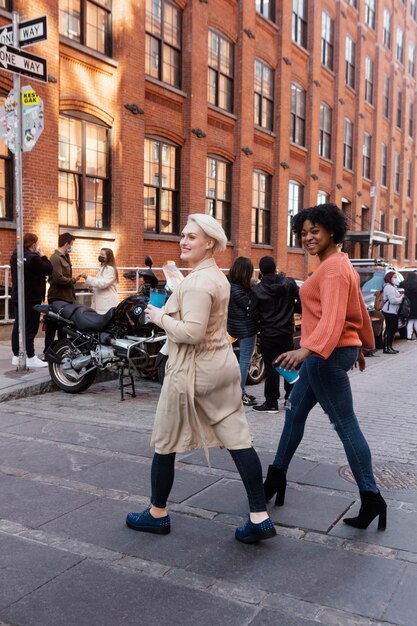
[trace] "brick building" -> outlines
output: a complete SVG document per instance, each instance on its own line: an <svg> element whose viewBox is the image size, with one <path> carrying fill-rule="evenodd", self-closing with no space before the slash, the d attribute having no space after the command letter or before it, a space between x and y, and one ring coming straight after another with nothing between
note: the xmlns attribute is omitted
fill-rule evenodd
<svg viewBox="0 0 417 626"><path fill-rule="evenodd" d="M195 0L0 0L0 24L10 23L12 8L24 19L48 15L48 41L32 46L29 51L48 59L49 82L45 85L21 79L22 85L31 83L45 102L45 129L33 151L23 155L24 230L39 232L45 251L53 252L59 232L71 231L78 237L73 257L76 265L94 266L99 248L112 246L119 266L141 265L147 252L158 266L169 257L178 261L178 235L188 212L209 211L224 225L231 242L219 263L228 267L237 255L250 255L255 264L264 253L276 255L280 267L298 279L306 276L309 262L289 231L289 219L299 208L330 200L344 208L351 228L346 248L352 256L367 256L370 231L374 230L373 255L392 259L399 265L417 265L416 198L417 89L416 84L417 0ZM0 265L7 262L15 241L12 158L0 141ZM4 98L12 87L12 75L0 69L0 95Z"/></svg>

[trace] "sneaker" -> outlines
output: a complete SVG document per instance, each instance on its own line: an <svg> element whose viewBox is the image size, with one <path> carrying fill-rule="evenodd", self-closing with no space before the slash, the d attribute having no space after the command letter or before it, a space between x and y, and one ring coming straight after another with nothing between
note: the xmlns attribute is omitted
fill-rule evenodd
<svg viewBox="0 0 417 626"><path fill-rule="evenodd" d="M12 366L18 366L19 364L19 357L17 356L13 356L12 359Z"/></svg>
<svg viewBox="0 0 417 626"><path fill-rule="evenodd" d="M244 406L254 406L256 403L256 399L252 396L247 395L249 394L243 393L242 396L242 402Z"/></svg>
<svg viewBox="0 0 417 626"><path fill-rule="evenodd" d="M153 533L154 534L166 534L170 533L170 516L168 515L158 519L153 517L150 512L150 506L142 512L130 512L126 518L126 525L130 528L137 531Z"/></svg>
<svg viewBox="0 0 417 626"><path fill-rule="evenodd" d="M253 410L260 412L275 413L275 414L279 413L278 402L273 403L269 403L265 402L262 404L253 406Z"/></svg>
<svg viewBox="0 0 417 626"><path fill-rule="evenodd" d="M244 526L236 529L235 533L235 537L237 540L247 544L255 543L259 541L271 538L276 536L276 531L271 519L269 518L260 523L254 523L248 520Z"/></svg>
<svg viewBox="0 0 417 626"><path fill-rule="evenodd" d="M48 367L48 363L41 361L36 355L32 357L26 359L26 361L27 367L32 368L43 368Z"/></svg>

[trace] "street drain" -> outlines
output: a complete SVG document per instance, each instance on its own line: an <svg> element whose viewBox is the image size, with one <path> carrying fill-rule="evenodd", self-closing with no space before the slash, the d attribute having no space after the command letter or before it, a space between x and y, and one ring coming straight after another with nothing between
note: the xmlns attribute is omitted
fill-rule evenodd
<svg viewBox="0 0 417 626"><path fill-rule="evenodd" d="M390 463L385 464L378 464L373 466L375 477L378 485L386 489L417 489L417 479L416 468L398 464ZM352 483L356 482L353 477L350 467L346 465L339 468L339 475L344 479Z"/></svg>

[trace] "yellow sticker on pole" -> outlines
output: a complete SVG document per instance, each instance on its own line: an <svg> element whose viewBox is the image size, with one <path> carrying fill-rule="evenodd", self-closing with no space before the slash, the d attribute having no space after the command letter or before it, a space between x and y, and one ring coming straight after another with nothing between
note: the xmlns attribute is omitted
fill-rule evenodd
<svg viewBox="0 0 417 626"><path fill-rule="evenodd" d="M22 105L25 106L35 106L39 104L39 97L35 91L33 90L29 90L25 91L22 91L21 97Z"/></svg>

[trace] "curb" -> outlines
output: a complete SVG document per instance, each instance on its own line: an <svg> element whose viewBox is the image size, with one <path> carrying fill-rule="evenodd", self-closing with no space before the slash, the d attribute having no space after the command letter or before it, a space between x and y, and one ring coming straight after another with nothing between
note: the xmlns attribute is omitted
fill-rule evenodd
<svg viewBox="0 0 417 626"><path fill-rule="evenodd" d="M18 388L7 392L0 393L0 403L6 402L27 397L39 395L46 393L53 392L58 390L51 380L47 381L26 385L28 386Z"/></svg>

